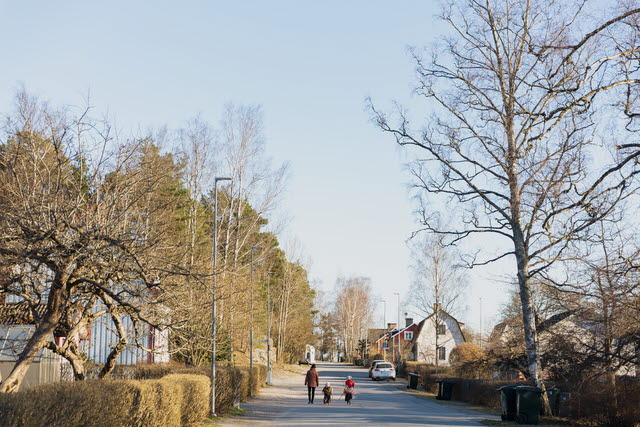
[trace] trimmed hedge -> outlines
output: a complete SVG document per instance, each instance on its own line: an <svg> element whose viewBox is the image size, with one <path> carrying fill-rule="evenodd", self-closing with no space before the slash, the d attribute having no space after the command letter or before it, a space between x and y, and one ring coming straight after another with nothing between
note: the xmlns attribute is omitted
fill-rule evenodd
<svg viewBox="0 0 640 427"><path fill-rule="evenodd" d="M0 425L10 427L23 427L41 425L56 427L105 426L183 426L200 425L208 414L210 401L210 367L186 367L176 364L133 365L127 368L126 375L140 379L118 380L92 380L73 382L64 382L45 385L9 395L0 395ZM236 403L258 393L259 389L266 383L267 369L265 365L254 365L253 372L246 366L218 366L216 372L216 412L226 412Z"/></svg>
<svg viewBox="0 0 640 427"><path fill-rule="evenodd" d="M3 422L3 426L12 427L43 425L55 427L60 426L139 426L160 425L169 427L199 425L208 414L210 387L208 378L202 375L175 374L154 380L81 381L70 383L66 382L45 385L9 395L0 395L0 418Z"/></svg>

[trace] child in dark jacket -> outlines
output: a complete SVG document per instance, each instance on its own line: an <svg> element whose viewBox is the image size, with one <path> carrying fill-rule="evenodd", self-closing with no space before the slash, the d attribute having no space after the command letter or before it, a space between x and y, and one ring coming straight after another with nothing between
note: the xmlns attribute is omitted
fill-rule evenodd
<svg viewBox="0 0 640 427"><path fill-rule="evenodd" d="M324 399L324 404L328 404L331 403L332 395L332 387L331 387L329 382L328 381L323 389Z"/></svg>

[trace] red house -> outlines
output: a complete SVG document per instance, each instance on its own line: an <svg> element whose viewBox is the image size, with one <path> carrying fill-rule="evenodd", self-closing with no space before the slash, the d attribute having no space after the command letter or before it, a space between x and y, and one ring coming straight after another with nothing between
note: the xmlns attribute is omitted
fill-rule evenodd
<svg viewBox="0 0 640 427"><path fill-rule="evenodd" d="M412 360L412 355L408 354L411 350L413 346L413 340L417 335L418 325L414 323L412 318L405 318L405 327L400 329L396 328L388 331L376 341L377 352L385 356L385 360L396 361L397 357L397 349L398 344L403 357L401 358Z"/></svg>

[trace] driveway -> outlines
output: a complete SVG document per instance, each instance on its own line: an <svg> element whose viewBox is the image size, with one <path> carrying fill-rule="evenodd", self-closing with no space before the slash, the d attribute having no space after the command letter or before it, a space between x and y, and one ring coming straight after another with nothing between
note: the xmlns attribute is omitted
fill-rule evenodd
<svg viewBox="0 0 640 427"><path fill-rule="evenodd" d="M222 424L242 426L255 425L270 425L307 426L345 424L354 425L368 425L403 426L415 424L431 426L478 426L483 418L500 419L494 416L440 404L433 401L422 399L402 391L398 387L405 384L401 379L396 382L375 382L370 380L366 369L344 364L330 363L317 363L322 387L328 380L338 393L334 393L334 403L323 406L321 388L316 389L315 405L307 404L307 391L304 385L304 375L291 373L287 376L276 379L273 386L262 390L261 395L241 407L249 412L243 416L223 420ZM352 375L356 385L357 393L351 405L347 406L343 400L338 400L347 375Z"/></svg>

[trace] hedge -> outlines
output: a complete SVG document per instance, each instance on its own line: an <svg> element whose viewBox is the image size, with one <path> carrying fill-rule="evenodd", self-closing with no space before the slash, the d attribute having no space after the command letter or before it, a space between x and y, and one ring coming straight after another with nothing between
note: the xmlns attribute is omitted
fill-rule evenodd
<svg viewBox="0 0 640 427"><path fill-rule="evenodd" d="M65 382L45 385L9 395L0 395L0 419L5 427L16 427L42 425L55 427L70 426L139 426L160 425L169 427L199 425L208 413L210 388L208 378L202 375L172 374L159 379L151 380L80 381L71 383Z"/></svg>
<svg viewBox="0 0 640 427"><path fill-rule="evenodd" d="M181 426L200 425L209 412L210 398L210 367L187 367L177 364L132 365L119 374L138 379L118 380L92 380L73 382L64 382L45 385L9 395L0 395L0 425L10 427L18 427L39 425L79 427L84 426ZM252 373L248 366L218 366L216 372L216 412L226 412L238 401L244 401L251 394L255 395L266 382L267 369L266 365L256 365Z"/></svg>

